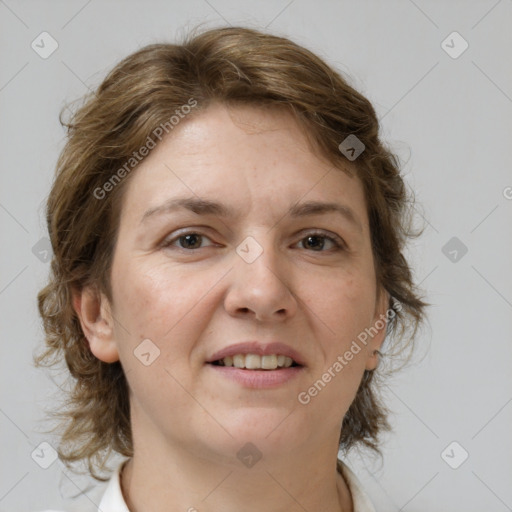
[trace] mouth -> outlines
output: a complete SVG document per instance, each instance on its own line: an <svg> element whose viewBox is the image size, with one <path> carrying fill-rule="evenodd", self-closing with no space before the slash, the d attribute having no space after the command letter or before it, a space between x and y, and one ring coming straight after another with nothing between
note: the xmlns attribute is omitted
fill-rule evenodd
<svg viewBox="0 0 512 512"><path fill-rule="evenodd" d="M306 369L305 360L301 353L289 345L279 342L273 342L266 344L256 341L249 341L228 346L212 355L206 362L206 367L210 369L216 377L244 388L255 389L275 389L293 382Z"/></svg>
<svg viewBox="0 0 512 512"><path fill-rule="evenodd" d="M263 355L248 353L250 354L237 354L212 361L209 364L216 366L227 367L249 370L264 370L269 371L280 370L293 367L300 367L302 366L290 357L282 354L273 354Z"/></svg>

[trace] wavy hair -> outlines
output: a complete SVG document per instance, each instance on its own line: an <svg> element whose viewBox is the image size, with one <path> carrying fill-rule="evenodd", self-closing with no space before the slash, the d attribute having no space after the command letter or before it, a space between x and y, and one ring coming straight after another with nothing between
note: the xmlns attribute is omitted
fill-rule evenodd
<svg viewBox="0 0 512 512"><path fill-rule="evenodd" d="M58 160L54 180L46 203L46 220L53 251L48 283L38 292L38 307L45 333L46 346L35 358L36 365L51 366L65 361L71 377L66 402L57 412L61 434L58 456L68 465L77 461L86 461L92 477L104 480L99 474L112 452L132 457L133 449L127 381L120 363L104 363L92 355L73 305L73 293L90 284L112 301L110 274L125 187L134 171L128 172L100 200L96 191L105 189L105 185L145 145L158 144L158 128L193 98L198 104L189 115L195 115L213 102L250 104L262 107L287 109L304 130L314 147L337 168L347 168L347 158L338 147L348 135L354 135L365 145L365 150L353 163L364 188L378 288L387 291L394 314L387 324L386 349L390 356L412 346L426 306L414 285L411 270L402 252L408 238L417 235L412 232L410 218L412 200L401 176L398 159L385 147L379 137L379 122L371 103L323 60L307 49L285 38L242 27L229 27L188 34L182 44L151 44L126 57L114 67L95 91L87 96L67 121L59 120L67 129L67 140ZM378 452L378 433L389 428L387 413L380 397L376 371L365 370L356 396L344 418L339 440L341 449L347 450L358 443Z"/></svg>

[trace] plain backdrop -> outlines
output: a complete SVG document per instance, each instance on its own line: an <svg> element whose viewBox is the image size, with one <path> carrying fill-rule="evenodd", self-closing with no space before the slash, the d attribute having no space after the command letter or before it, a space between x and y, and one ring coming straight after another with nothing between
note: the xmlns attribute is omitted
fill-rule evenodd
<svg viewBox="0 0 512 512"><path fill-rule="evenodd" d="M512 225L512 180L510 143L512 134L511 0L447 1L406 0L380 1L278 0L102 1L98 0L34 1L0 0L0 159L1 163L0 218L2 241L0 256L1 353L0 438L0 511L18 512L49 507L93 512L104 487L67 471L58 459L43 469L36 455L57 441L44 432L44 409L59 400L54 376L32 367L32 353L44 340L36 305L36 294L45 282L49 268L43 207L65 133L57 120L61 107L97 86L114 64L140 46L159 41L171 42L204 21L206 27L244 25L287 36L321 55L374 103L382 124L382 136L402 161L407 183L416 192L418 219L426 225L425 233L408 250L416 277L431 304L428 327L417 340L425 355L388 382L385 392L394 431L384 439L382 460L355 451L348 459L379 511L512 511L512 372ZM45 56L40 41L44 36L46 53L58 44L53 54Z"/></svg>

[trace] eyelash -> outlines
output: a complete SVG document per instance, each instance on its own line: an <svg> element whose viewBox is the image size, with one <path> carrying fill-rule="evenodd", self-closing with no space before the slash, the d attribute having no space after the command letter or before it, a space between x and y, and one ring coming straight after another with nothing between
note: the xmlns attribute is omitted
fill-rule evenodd
<svg viewBox="0 0 512 512"><path fill-rule="evenodd" d="M312 231L307 233L300 239L299 243L303 241L309 237L313 237L320 238L331 241L335 247L330 251L338 251L345 250L346 246L342 240L337 238L318 231ZM186 231L170 239L166 239L162 244L162 247L167 248L172 247L173 243L188 235L197 235L201 237L210 238L208 236L200 232L196 231ZM181 247L176 247L179 251L190 252L196 251L202 248L202 247L194 249L188 249ZM331 252L328 250L323 250L319 251L311 250L311 252Z"/></svg>

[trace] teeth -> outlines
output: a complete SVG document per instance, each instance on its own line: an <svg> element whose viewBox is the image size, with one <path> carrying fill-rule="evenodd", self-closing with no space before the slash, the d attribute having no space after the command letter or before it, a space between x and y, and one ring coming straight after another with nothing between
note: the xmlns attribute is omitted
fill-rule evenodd
<svg viewBox="0 0 512 512"><path fill-rule="evenodd" d="M277 356L275 355L266 355L261 357L261 367L264 369L276 369L278 365L277 362Z"/></svg>
<svg viewBox="0 0 512 512"><path fill-rule="evenodd" d="M274 370L280 367L284 367L286 368L292 366L293 362L292 358L282 355L275 354L262 356L255 354L239 354L232 356L227 356L221 360L223 366L233 366L237 368L254 369Z"/></svg>
<svg viewBox="0 0 512 512"><path fill-rule="evenodd" d="M261 356L252 354L247 354L245 357L245 368L250 369L258 369L262 367L261 362Z"/></svg>
<svg viewBox="0 0 512 512"><path fill-rule="evenodd" d="M243 355L236 355L234 356L233 357L233 366L239 368L245 368L245 356ZM228 358L224 358L223 361L226 366L226 359Z"/></svg>

